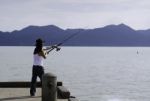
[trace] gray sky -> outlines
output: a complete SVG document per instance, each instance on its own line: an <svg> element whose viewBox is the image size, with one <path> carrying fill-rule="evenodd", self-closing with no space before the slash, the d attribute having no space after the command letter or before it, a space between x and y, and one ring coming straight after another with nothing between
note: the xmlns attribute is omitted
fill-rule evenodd
<svg viewBox="0 0 150 101"><path fill-rule="evenodd" d="M93 28L102 27L111 24L118 24L122 23L126 24L135 29L149 29L150 27L150 0L0 0L0 31L10 31L18 29L19 30L30 25L39 25L37 26L49 25L53 24L60 27L64 29L69 28L86 28L84 27Z"/></svg>

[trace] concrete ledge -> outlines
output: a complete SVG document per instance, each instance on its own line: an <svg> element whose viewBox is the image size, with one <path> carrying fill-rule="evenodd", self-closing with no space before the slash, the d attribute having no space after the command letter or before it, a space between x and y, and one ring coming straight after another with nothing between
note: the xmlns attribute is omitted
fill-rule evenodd
<svg viewBox="0 0 150 101"><path fill-rule="evenodd" d="M37 82L37 88L38 86L37 90L36 97L30 97L29 90L30 92L29 86L30 88L30 82L24 81L20 82L0 82L0 101L2 100L6 100L8 101L12 100L17 101L41 101L41 86L40 82ZM57 101L80 101L78 100L74 97L72 96L70 96L70 92L66 87L62 86L64 84L61 82L57 82L57 87L58 97Z"/></svg>
<svg viewBox="0 0 150 101"><path fill-rule="evenodd" d="M58 98L64 99L68 99L70 97L70 93L68 89L66 87L62 86L58 86L57 88Z"/></svg>
<svg viewBox="0 0 150 101"><path fill-rule="evenodd" d="M41 88L37 88L36 91L36 95L34 97L30 96L30 92L29 94L30 88L0 88L0 101L41 101ZM68 101L68 99L57 99L57 101Z"/></svg>
<svg viewBox="0 0 150 101"><path fill-rule="evenodd" d="M31 84L31 82L25 81L17 81L15 82L0 82L0 88L29 88ZM37 82L36 87L40 88L41 87L41 83L39 82ZM57 82L57 86L62 86L63 85L62 82Z"/></svg>

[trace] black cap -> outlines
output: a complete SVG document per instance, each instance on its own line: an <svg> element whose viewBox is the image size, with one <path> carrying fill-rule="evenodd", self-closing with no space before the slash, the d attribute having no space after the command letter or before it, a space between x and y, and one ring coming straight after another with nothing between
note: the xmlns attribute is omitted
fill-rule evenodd
<svg viewBox="0 0 150 101"><path fill-rule="evenodd" d="M39 37L36 41L36 43L44 43L44 41L40 38Z"/></svg>

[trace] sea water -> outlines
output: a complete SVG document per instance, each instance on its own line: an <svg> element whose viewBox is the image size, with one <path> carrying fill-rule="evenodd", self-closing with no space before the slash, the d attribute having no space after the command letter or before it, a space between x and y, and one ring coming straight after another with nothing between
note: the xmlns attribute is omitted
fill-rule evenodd
<svg viewBox="0 0 150 101"><path fill-rule="evenodd" d="M81 101L150 101L150 47L63 47L59 52L53 51L49 54L44 62L45 72L51 72L57 75L58 81L63 81L64 86L66 86L70 91L72 95L77 97ZM33 58L32 54L33 54L34 47L12 47L0 46L0 81L31 81L32 66Z"/></svg>

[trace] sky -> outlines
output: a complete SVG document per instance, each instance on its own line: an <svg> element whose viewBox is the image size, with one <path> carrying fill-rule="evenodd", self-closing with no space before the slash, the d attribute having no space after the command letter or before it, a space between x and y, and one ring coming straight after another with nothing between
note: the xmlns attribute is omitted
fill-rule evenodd
<svg viewBox="0 0 150 101"><path fill-rule="evenodd" d="M30 25L44 26L49 25L55 25L63 29L70 28L97 28L112 24L118 24L123 23L127 25L136 30L146 29L150 29L150 0L0 0L0 31L8 31L19 30Z"/></svg>

